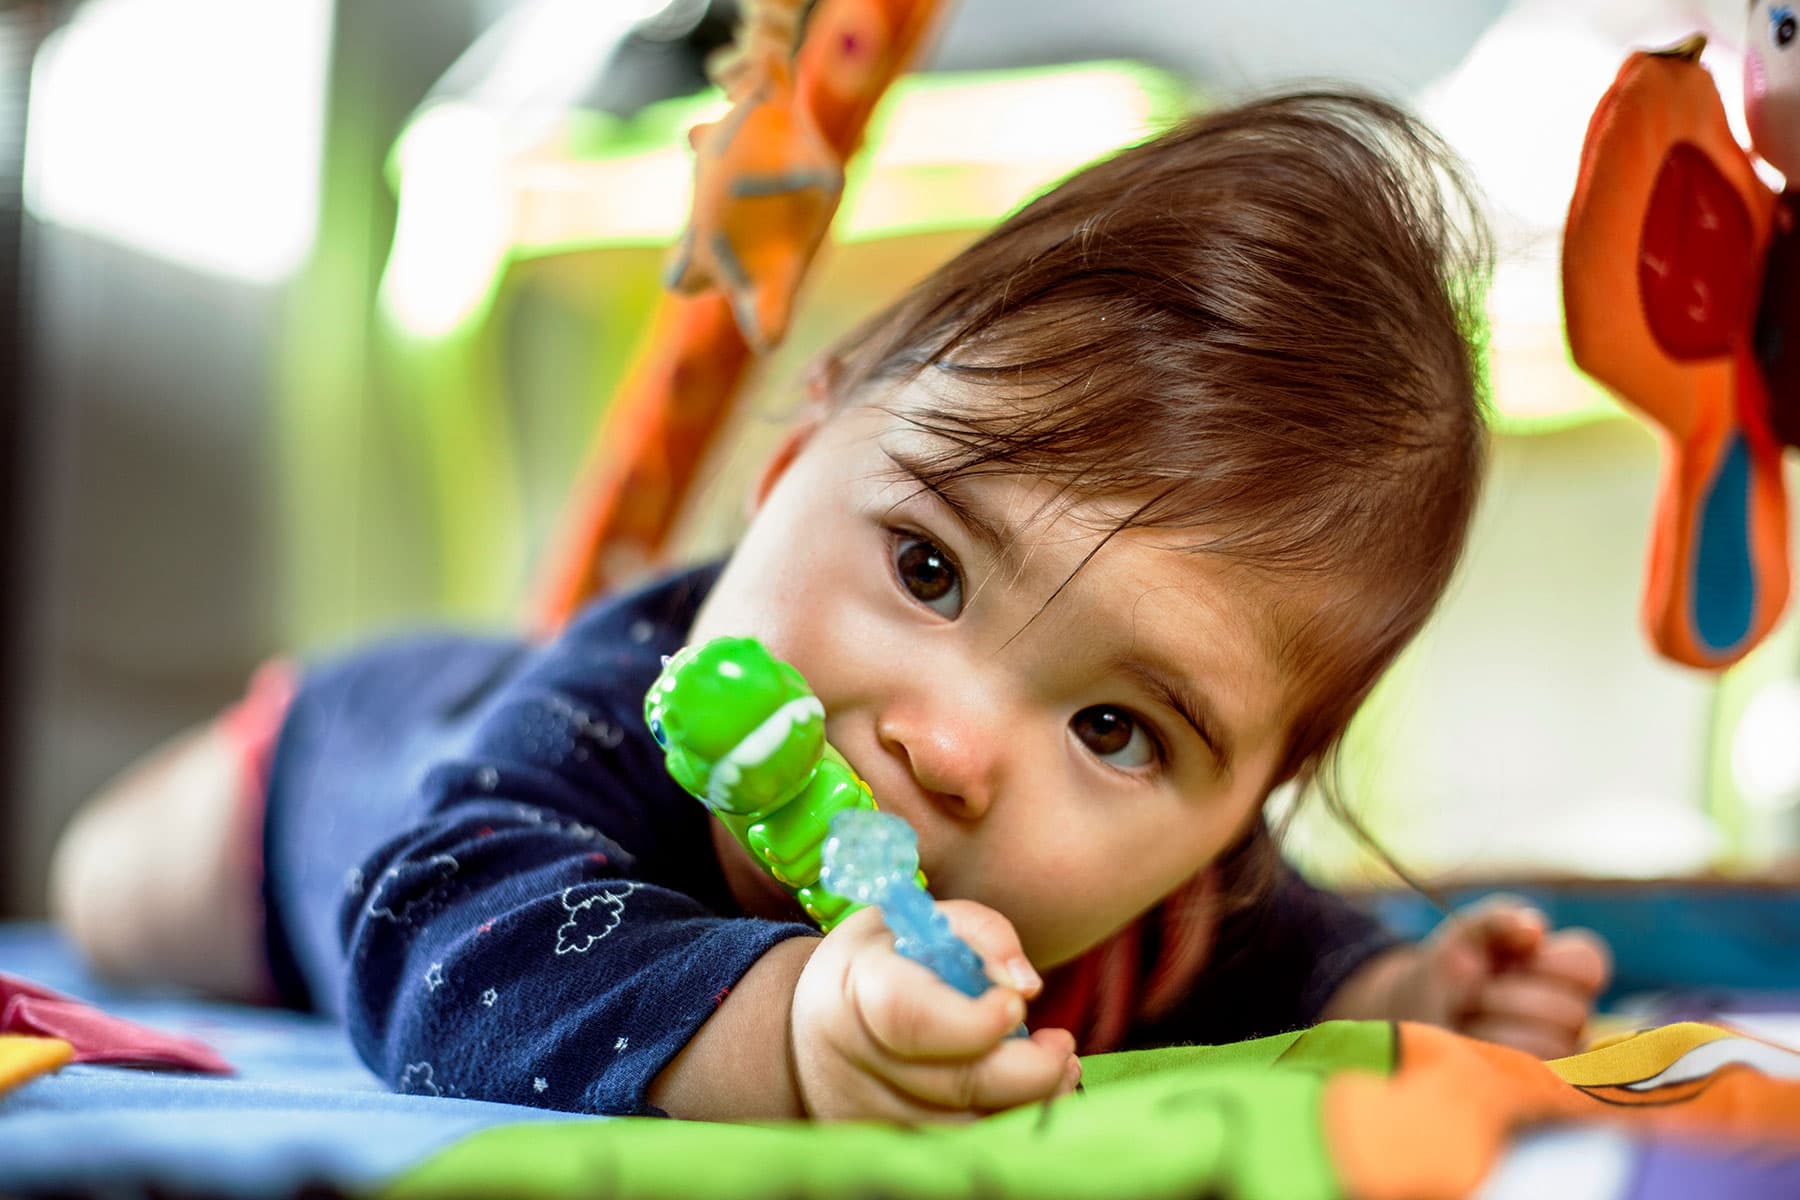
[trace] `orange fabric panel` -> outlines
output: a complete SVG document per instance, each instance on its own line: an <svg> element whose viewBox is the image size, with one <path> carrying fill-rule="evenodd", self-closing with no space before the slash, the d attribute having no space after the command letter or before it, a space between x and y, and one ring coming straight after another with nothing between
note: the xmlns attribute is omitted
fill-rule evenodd
<svg viewBox="0 0 1800 1200"><path fill-rule="evenodd" d="M1800 1054L1762 1042L1753 1043L1773 1061L1760 1070L1753 1053L1729 1054L1755 1041L1701 1025L1672 1026L1584 1055L1548 1064L1520 1051L1464 1037L1432 1025L1400 1024L1396 1070L1393 1075L1343 1074L1328 1082L1323 1102L1326 1136L1346 1192L1367 1200L1392 1200L1470 1194L1516 1134L1533 1126L1563 1121L1607 1121L1645 1132L1687 1132L1713 1140L1800 1148Z"/></svg>

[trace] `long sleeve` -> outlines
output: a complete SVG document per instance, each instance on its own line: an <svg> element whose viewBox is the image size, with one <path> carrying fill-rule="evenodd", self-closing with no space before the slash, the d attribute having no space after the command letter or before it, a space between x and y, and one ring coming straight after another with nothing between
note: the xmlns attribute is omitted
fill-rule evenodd
<svg viewBox="0 0 1800 1200"><path fill-rule="evenodd" d="M645 1090L760 955L785 938L815 933L809 926L749 918L733 904L712 852L705 810L670 782L641 717L642 694L687 626L649 600L602 610L579 623L554 645L515 654L473 693L437 702L421 717L415 697L443 674L448 646L404 652L413 673L359 666L355 684L323 682L313 721L336 732L310 739L330 764L301 773L319 817L307 835L314 859L328 854L360 807L397 810L383 839L340 865L329 931L339 955L312 953L311 987L332 988L360 1057L397 1090L490 1099L594 1113L646 1112ZM406 729L365 746L340 729L358 713L362 729L384 705L409 709Z"/></svg>
<svg viewBox="0 0 1800 1200"><path fill-rule="evenodd" d="M744 972L774 943L807 928L720 914L649 872L616 840L543 799L547 778L529 779L529 768L488 758L442 766L427 785L438 794L436 815L404 839L384 847L363 868L368 887L345 906L348 1026L360 1055L396 1089L478 1097L592 1112L643 1112L645 1088L711 1014ZM470 796L488 770L500 777L492 795ZM501 798L510 790L529 801Z"/></svg>

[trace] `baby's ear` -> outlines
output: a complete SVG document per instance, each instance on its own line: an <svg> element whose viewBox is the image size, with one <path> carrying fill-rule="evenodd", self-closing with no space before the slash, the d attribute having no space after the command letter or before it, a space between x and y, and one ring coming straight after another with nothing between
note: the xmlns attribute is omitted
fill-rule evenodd
<svg viewBox="0 0 1800 1200"><path fill-rule="evenodd" d="M760 470L749 500L748 509L752 515L762 507L770 492L823 422L826 414L821 406L809 405L797 422L787 430Z"/></svg>
<svg viewBox="0 0 1800 1200"><path fill-rule="evenodd" d="M835 364L826 356L814 361L808 371L805 384L806 399L800 415L784 435L763 466L753 488L748 507L751 515L760 509L772 489L806 444L831 413L833 407Z"/></svg>

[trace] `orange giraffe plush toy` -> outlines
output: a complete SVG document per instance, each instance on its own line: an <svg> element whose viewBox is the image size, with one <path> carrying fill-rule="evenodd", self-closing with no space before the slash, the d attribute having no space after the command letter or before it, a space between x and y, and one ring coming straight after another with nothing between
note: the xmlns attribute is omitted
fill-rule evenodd
<svg viewBox="0 0 1800 1200"><path fill-rule="evenodd" d="M723 120L692 131L697 165L691 221L671 264L668 280L681 295L665 297L652 317L647 339L605 417L552 546L534 617L539 634L552 634L587 600L655 562L717 430L724 425L756 355L771 350L784 334L797 290L839 204L844 163L855 150L875 104L919 49L942 0L753 0L735 58L716 72L733 106Z"/></svg>
<svg viewBox="0 0 1800 1200"><path fill-rule="evenodd" d="M1651 641L1663 656L1694 667L1720 670L1755 647L1779 618L1789 593L1788 508L1781 463L1784 446L1800 446L1800 140L1800 26L1790 5L1758 0L1750 5L1744 76L1745 108L1755 153L1787 177L1787 190L1773 191L1757 174L1750 152L1736 143L1710 75L1698 62L1706 41L1698 36L1665 51L1633 53L1591 118L1565 233L1563 279L1567 332L1575 362L1661 428L1667 455L1655 515L1642 610Z"/></svg>
<svg viewBox="0 0 1800 1200"><path fill-rule="evenodd" d="M801 0L781 0L752 7L738 54L715 69L715 77L734 104L726 118L690 131L697 164L691 221L665 279L670 288L686 295L717 288L730 300L739 331L755 352L765 352L782 339L802 272L824 237L843 187L843 163L828 145L794 86L791 56L798 44Z"/></svg>

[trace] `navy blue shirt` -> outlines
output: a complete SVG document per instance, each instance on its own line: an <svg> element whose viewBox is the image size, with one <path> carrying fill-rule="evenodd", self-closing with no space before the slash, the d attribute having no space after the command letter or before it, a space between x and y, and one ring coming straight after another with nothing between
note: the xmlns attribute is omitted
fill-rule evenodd
<svg viewBox="0 0 1800 1200"><path fill-rule="evenodd" d="M649 1113L644 1092L753 963L783 938L817 935L811 925L749 917L733 899L712 850L706 810L670 780L642 718L642 700L666 656L679 648L721 566L712 563L590 607L552 644L448 634L407 637L309 668L281 730L269 788L263 848L271 967L287 999L342 1017L363 1061L398 1091L489 1099L593 1113ZM1226 921L1196 997L1134 1042L1225 1041L1307 1024L1345 975L1394 941L1369 918L1284 869L1262 903Z"/></svg>

